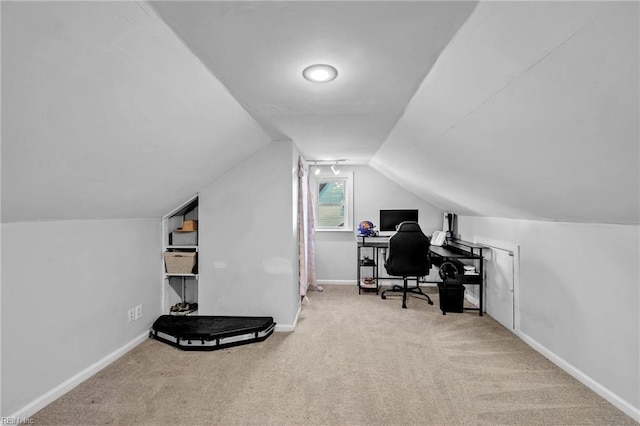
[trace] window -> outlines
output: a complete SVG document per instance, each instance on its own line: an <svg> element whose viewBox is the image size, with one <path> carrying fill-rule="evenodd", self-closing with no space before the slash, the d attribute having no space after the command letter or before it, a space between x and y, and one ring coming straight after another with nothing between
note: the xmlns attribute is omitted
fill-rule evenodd
<svg viewBox="0 0 640 426"><path fill-rule="evenodd" d="M353 231L352 212L352 191L353 187L352 180L352 173L348 172L343 172L342 176L316 176L315 183L314 199L315 203L315 229L321 231Z"/></svg>

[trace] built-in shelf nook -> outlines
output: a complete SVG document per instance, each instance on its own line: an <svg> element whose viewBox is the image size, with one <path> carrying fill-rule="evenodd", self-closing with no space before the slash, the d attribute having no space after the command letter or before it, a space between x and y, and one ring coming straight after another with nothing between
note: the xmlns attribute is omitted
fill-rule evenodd
<svg viewBox="0 0 640 426"><path fill-rule="evenodd" d="M162 219L163 265L163 313L177 315L197 314L198 304L198 197L196 196Z"/></svg>

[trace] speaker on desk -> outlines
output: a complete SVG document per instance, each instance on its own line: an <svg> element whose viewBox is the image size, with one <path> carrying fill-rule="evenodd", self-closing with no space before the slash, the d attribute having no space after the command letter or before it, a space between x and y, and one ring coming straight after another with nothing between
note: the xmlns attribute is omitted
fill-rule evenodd
<svg viewBox="0 0 640 426"><path fill-rule="evenodd" d="M443 230L447 238L457 238L457 215L449 212L445 212L443 219Z"/></svg>

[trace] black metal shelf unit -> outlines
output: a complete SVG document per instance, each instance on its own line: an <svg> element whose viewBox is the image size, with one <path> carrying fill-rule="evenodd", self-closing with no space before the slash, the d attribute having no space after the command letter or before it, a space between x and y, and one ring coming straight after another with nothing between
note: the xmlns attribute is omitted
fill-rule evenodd
<svg viewBox="0 0 640 426"><path fill-rule="evenodd" d="M368 238L363 236L359 236L357 246L357 256L358 260L357 271L357 283L360 295L363 290L375 290L376 296L379 292L380 285L379 282L379 271L378 267L379 263L379 252L375 237ZM369 271L370 269L372 275L363 275L363 271ZM388 240L385 239L384 244L388 244Z"/></svg>

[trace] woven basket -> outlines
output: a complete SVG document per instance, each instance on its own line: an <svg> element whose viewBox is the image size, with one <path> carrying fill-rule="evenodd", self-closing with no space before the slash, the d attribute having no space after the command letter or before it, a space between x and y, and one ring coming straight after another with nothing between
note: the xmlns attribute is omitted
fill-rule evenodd
<svg viewBox="0 0 640 426"><path fill-rule="evenodd" d="M165 252L164 255L165 265L167 273L186 274L192 273L194 267L196 263L196 252Z"/></svg>

